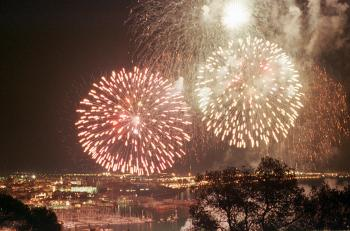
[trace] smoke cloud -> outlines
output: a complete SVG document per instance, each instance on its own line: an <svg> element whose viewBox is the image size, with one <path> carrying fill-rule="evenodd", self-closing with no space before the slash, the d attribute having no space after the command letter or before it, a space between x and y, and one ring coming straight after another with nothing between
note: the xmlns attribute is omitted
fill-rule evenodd
<svg viewBox="0 0 350 231"><path fill-rule="evenodd" d="M343 47L348 39L345 32L345 28L348 17L349 4L340 2L339 0L310 0L306 3L297 4L295 0L271 1L273 0L256 0L256 14L260 22L258 26L264 35L270 39L272 39L281 44L286 49L293 53L306 53L310 58L314 58L326 52Z"/></svg>
<svg viewBox="0 0 350 231"><path fill-rule="evenodd" d="M346 14L349 7L348 3L341 3L337 0L325 0L323 9L321 8L322 4L321 0L309 0L308 6L309 20L309 27L310 39L306 46L306 50L309 55L313 56L317 56L323 51L329 51L333 49L338 49L343 47L347 39L345 35L344 30L348 16Z"/></svg>

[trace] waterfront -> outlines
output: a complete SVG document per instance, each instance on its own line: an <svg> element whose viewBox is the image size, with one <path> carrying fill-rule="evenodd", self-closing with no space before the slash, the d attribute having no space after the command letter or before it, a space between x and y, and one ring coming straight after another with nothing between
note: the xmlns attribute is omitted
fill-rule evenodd
<svg viewBox="0 0 350 231"><path fill-rule="evenodd" d="M186 221L187 220L180 220L176 222L156 222L137 224L126 224L112 225L108 225L100 226L101 231L102 230L125 231L165 231L163 230L172 231L178 231L182 228ZM64 230L68 231L83 230L87 230L93 227L89 226L81 226L78 228L65 228Z"/></svg>
<svg viewBox="0 0 350 231"><path fill-rule="evenodd" d="M96 228L100 227L116 230L123 230L128 227L131 230L145 230L164 227L165 225L177 228L181 227L189 216L188 211L188 207L186 206L175 207L175 203L173 208L161 209L158 207L147 208L143 206L112 207L102 207L98 208L94 207L74 209L65 209L55 210L59 220L63 223L64 228L68 230L79 230L85 228Z"/></svg>
<svg viewBox="0 0 350 231"><path fill-rule="evenodd" d="M190 175L182 176L177 176L173 174L164 174L156 176L147 176L119 175L107 173L95 174L65 174L39 175L31 173L20 173L0 178L0 190L21 200L32 207L43 206L53 209L65 230L84 230L93 229L141 231L156 230L181 230L189 216L189 208L193 201L193 189L196 185L195 177ZM342 188L349 184L350 175L346 173L311 173L295 172L296 177L307 194L313 186L318 186L325 182L331 187Z"/></svg>

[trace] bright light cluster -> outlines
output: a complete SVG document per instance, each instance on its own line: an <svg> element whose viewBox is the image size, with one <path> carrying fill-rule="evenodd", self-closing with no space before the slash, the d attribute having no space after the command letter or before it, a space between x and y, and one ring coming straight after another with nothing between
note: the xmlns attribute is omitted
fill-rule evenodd
<svg viewBox="0 0 350 231"><path fill-rule="evenodd" d="M99 164L109 170L139 174L150 174L155 172L159 173L174 164L175 159L183 157L185 153L183 146L184 142L190 140L189 134L185 131L187 126L191 124L186 104L181 91L175 88L169 81L164 79L158 74L150 74L147 69L141 70L135 67L132 72L126 72L124 69L118 73L113 72L109 78L103 77L98 83L94 83L87 97L81 101L78 111L79 119L76 123L78 131L79 141L86 152Z"/></svg>
<svg viewBox="0 0 350 231"><path fill-rule="evenodd" d="M178 0L174 1L158 0L142 0L131 10L131 16L129 20L132 25L132 32L134 45L136 52L134 59L140 63L157 70L166 75L175 79L182 75L187 80L194 80L196 76L198 63L204 62L218 44L225 43L239 34L250 31L253 20L252 16L254 5L254 1L242 0Z"/></svg>
<svg viewBox="0 0 350 231"><path fill-rule="evenodd" d="M287 137L288 130L293 127L298 116L298 112L303 106L301 102L302 86L299 80L299 75L290 58L276 44L257 38L248 37L237 42L230 42L226 48L218 48L200 69L196 85L196 93L199 99L200 108L204 115L202 120L206 123L207 130L212 131L223 140L227 140L229 144L240 148L253 147L258 147L263 143L267 145L273 140L277 142L282 138Z"/></svg>
<svg viewBox="0 0 350 231"><path fill-rule="evenodd" d="M224 4L223 11L222 20L221 20L223 25L227 28L232 30L233 29L238 29L238 28L248 24L251 18L251 13L246 1L240 0L230 0L232 1L228 1Z"/></svg>

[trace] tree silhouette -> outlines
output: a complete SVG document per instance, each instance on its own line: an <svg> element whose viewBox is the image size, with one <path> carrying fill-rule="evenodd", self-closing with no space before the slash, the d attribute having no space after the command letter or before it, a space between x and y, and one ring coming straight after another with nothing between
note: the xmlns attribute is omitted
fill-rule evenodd
<svg viewBox="0 0 350 231"><path fill-rule="evenodd" d="M219 229L219 225L215 218L211 217L209 213L206 211L204 206L191 206L190 209L190 214L192 214L193 218L193 225L199 229L210 230L215 230Z"/></svg>
<svg viewBox="0 0 350 231"><path fill-rule="evenodd" d="M38 207L40 208L35 208L31 209L31 215L29 221L33 231L46 230L54 231L58 231L60 230L60 226L58 223L56 214L51 210L49 210L44 207Z"/></svg>
<svg viewBox="0 0 350 231"><path fill-rule="evenodd" d="M207 172L205 175L201 175L197 177L197 181L201 182L199 188L196 193L197 204L193 205L190 210L195 226L209 230L218 229L242 230L249 229L252 224L251 217L251 213L255 210L254 204L249 201L249 197L252 185L248 179L250 179L251 175L249 171L241 171L235 168L230 168L222 171Z"/></svg>
<svg viewBox="0 0 350 231"><path fill-rule="evenodd" d="M298 187L298 183L293 172L289 167L275 159L267 157L262 159L258 167L254 170L241 170L234 168L229 168L225 170L208 172L197 177L198 186L195 193L196 202L190 209L194 230L315 230L350 230L350 185L343 190L332 189L325 183L318 188L314 188L309 196L304 196L302 187Z"/></svg>
<svg viewBox="0 0 350 231"><path fill-rule="evenodd" d="M20 201L16 199L15 199L9 195L4 194L0 194L0 227L13 227L19 230L27 230L29 226L28 221L27 223L28 218L30 215L30 211L29 207L25 205Z"/></svg>
<svg viewBox="0 0 350 231"><path fill-rule="evenodd" d="M44 207L30 209L27 205L23 204L21 201L16 199L9 195L4 194L0 194L0 227L7 227L14 228L17 230L22 230L45 231L57 231L61 229L61 227L54 212Z"/></svg>
<svg viewBox="0 0 350 231"><path fill-rule="evenodd" d="M350 190L349 186L342 191L335 189L331 189L328 185L324 184L321 187L313 189L311 194L304 209L305 218L303 223L304 227L308 229L326 230L346 230L350 229Z"/></svg>
<svg viewBox="0 0 350 231"><path fill-rule="evenodd" d="M259 166L255 171L246 169L242 170L231 168L221 171L208 172L197 177L199 185L196 191L196 203L190 208L193 224L197 229L214 230L272 230L292 228L293 225L303 217L297 211L302 205L304 200L302 189L298 188L297 182L292 172L287 166L276 160L271 158L263 158Z"/></svg>
<svg viewBox="0 0 350 231"><path fill-rule="evenodd" d="M305 200L302 189L298 187L298 183L292 170L286 165L273 158L266 157L262 159L255 172L257 179L253 189L255 193L251 196L257 206L256 216L259 226L262 230L276 230L289 227L302 218L303 214L298 213L302 207Z"/></svg>

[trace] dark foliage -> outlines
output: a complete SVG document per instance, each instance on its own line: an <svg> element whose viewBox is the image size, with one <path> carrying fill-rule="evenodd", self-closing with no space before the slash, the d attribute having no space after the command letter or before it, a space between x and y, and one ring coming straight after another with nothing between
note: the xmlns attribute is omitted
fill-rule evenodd
<svg viewBox="0 0 350 231"><path fill-rule="evenodd" d="M54 212L43 207L30 209L27 205L23 204L21 201L14 198L9 195L4 194L0 194L0 227L5 227L14 228L17 230L22 230L45 231L43 230L57 231L61 230L61 227Z"/></svg>
<svg viewBox="0 0 350 231"><path fill-rule="evenodd" d="M199 206L191 206L190 209L190 214L192 214L194 219L193 220L193 225L199 229L210 230L217 230L219 226L216 220L212 217L205 211L203 207Z"/></svg>
<svg viewBox="0 0 350 231"><path fill-rule="evenodd" d="M56 231L60 230L60 226L58 223L56 215L52 210L49 210L44 207L38 207L40 208L35 208L31 209L31 215L29 221L31 225L33 231L45 230Z"/></svg>
<svg viewBox="0 0 350 231"><path fill-rule="evenodd" d="M314 188L308 200L305 204L304 211L305 216L302 224L305 229L330 230L350 230L350 188L348 187L343 190L331 189L328 185L324 184L319 188Z"/></svg>
<svg viewBox="0 0 350 231"><path fill-rule="evenodd" d="M254 193L253 197L255 202L258 206L256 217L258 225L262 230L277 230L283 228L291 228L295 222L299 220L301 217L298 212L302 206L305 199L303 195L303 190L299 187L296 179L290 168L289 168L284 164L275 159L269 158L263 158L260 163L255 172L255 175L257 179L253 189Z"/></svg>
<svg viewBox="0 0 350 231"><path fill-rule="evenodd" d="M196 191L196 203L190 208L190 212L195 230L305 230L316 229L320 230L327 229L350 229L350 189L349 187L342 191L331 189L326 185L314 190L310 195L305 196L302 188L300 188L293 172L290 168L277 160L270 158L263 158L258 167L254 170L240 170L235 168L231 168L221 171L213 171L197 177L199 185Z"/></svg>
<svg viewBox="0 0 350 231"><path fill-rule="evenodd" d="M27 220L30 215L30 211L29 207L25 205L20 201L15 199L9 195L4 194L0 194L0 227L13 227L19 230L25 230L29 229L29 225L27 221Z"/></svg>
<svg viewBox="0 0 350 231"><path fill-rule="evenodd" d="M249 214L254 210L255 205L248 200L248 197L251 186L251 184L249 180L251 175L249 171L241 171L234 168L230 168L225 170L209 172L202 176L198 176L197 180L202 183L197 191L196 195L198 203L190 208L190 211L193 217L194 224L198 227L211 230L219 229L223 229L223 223L227 222L231 230L249 229L251 223ZM215 217L211 216L210 212L208 212L208 207L215 213ZM237 217L242 216L242 219Z"/></svg>

